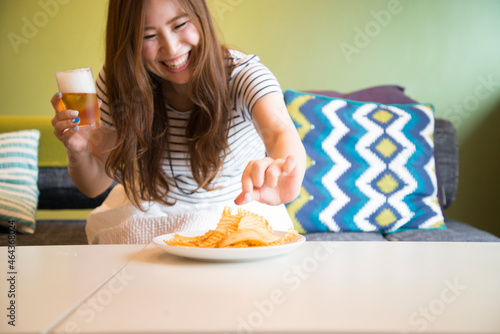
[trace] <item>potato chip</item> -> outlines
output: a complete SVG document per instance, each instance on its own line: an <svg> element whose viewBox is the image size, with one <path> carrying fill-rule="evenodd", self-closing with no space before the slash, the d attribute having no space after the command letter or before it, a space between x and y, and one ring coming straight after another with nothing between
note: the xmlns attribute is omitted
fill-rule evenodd
<svg viewBox="0 0 500 334"><path fill-rule="evenodd" d="M270 232L273 230L272 229L268 222L262 217L255 214L245 214L240 220L238 225L238 229L245 229L264 228Z"/></svg>
<svg viewBox="0 0 500 334"><path fill-rule="evenodd" d="M203 236L189 237L183 236L176 233L173 238L163 241L167 244L174 246L190 247L213 248L225 248L229 247L234 248L257 247L279 245L292 242L297 238L298 232L292 228L282 237L274 235L272 228L266 219L254 213L245 210L239 209L236 215L232 215L230 207L225 207L216 229L208 231Z"/></svg>
<svg viewBox="0 0 500 334"><path fill-rule="evenodd" d="M225 215L223 214L215 231L207 238L199 243L199 247L205 247L203 248L212 247L217 247L218 243L229 233L229 234L234 231L238 228L238 224L241 218L240 216Z"/></svg>

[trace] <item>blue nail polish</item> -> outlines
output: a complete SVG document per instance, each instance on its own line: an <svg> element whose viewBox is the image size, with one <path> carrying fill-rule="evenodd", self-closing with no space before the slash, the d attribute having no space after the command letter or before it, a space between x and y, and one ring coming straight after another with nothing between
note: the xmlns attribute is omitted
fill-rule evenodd
<svg viewBox="0 0 500 334"><path fill-rule="evenodd" d="M59 92L55 95L58 97L59 97L63 94L60 92Z"/></svg>
<svg viewBox="0 0 500 334"><path fill-rule="evenodd" d="M74 128L73 126L73 130L76 131L80 128L79 127L77 124Z"/></svg>
<svg viewBox="0 0 500 334"><path fill-rule="evenodd" d="M80 121L80 117L78 117L72 120L74 121L71 122L76 123Z"/></svg>

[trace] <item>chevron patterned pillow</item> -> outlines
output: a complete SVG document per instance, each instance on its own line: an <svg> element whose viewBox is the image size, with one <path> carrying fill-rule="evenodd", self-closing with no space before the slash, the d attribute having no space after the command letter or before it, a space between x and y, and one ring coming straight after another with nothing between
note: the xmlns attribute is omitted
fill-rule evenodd
<svg viewBox="0 0 500 334"><path fill-rule="evenodd" d="M299 197L287 205L287 209L298 231L302 233L318 232L367 231L377 231L388 233L409 229L445 229L444 217L437 198L437 179L435 170L433 133L434 129L434 108L427 104L384 105L377 103L354 101L288 90L284 94L287 107L306 149L307 157L307 169Z"/></svg>

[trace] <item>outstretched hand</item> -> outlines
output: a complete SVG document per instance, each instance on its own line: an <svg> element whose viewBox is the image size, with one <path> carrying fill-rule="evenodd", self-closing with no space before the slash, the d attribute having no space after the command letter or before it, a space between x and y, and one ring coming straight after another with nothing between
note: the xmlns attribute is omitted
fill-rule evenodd
<svg viewBox="0 0 500 334"><path fill-rule="evenodd" d="M285 159L273 159L268 157L258 160L250 161L242 174L242 193L235 198L235 203L239 205L245 204L253 200L270 205L278 205L290 202L295 199L299 192L302 180L302 176L297 173L296 162L293 156L289 156Z"/></svg>

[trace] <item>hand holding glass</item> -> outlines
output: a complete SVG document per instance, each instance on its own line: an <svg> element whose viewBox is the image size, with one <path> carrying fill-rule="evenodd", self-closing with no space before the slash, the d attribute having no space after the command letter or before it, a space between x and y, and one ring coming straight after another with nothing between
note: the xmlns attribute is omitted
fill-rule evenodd
<svg viewBox="0 0 500 334"><path fill-rule="evenodd" d="M56 73L56 78L59 90L62 94L62 100L66 109L71 110L76 110L79 112L80 122L79 126L91 126L92 128L96 128L100 126L100 113L97 101L96 90L91 67L57 72Z"/></svg>

